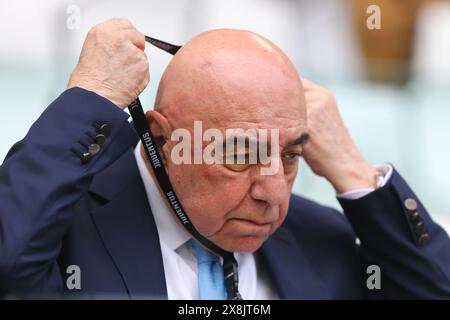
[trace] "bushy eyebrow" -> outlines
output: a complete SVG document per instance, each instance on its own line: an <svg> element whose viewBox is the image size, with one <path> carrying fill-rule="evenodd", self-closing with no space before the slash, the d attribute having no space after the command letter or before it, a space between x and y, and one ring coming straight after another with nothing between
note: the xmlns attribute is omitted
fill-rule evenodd
<svg viewBox="0 0 450 320"><path fill-rule="evenodd" d="M302 133L299 137L287 143L287 147L291 146L300 145L304 145L309 139L309 134L307 133Z"/></svg>
<svg viewBox="0 0 450 320"><path fill-rule="evenodd" d="M308 133L302 133L300 136L293 140L288 142L285 147L297 146L298 145L303 145L308 142L309 138L310 138ZM249 142L251 141L257 145L258 144L258 140L248 139L246 136L245 141L245 146L247 147ZM223 142L223 147L225 151L226 149L226 143L227 141L236 143L235 137L232 139L228 139ZM267 146L270 150L271 145L269 140L269 142L267 142ZM233 151L236 152L236 150L233 146Z"/></svg>

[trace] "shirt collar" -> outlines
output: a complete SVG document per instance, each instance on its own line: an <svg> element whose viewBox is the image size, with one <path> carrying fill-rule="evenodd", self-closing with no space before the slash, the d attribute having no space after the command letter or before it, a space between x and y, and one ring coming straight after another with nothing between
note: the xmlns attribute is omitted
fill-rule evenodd
<svg viewBox="0 0 450 320"><path fill-rule="evenodd" d="M163 198L158 188L153 175L148 170L140 151L142 143L139 141L134 150L134 154L136 159L138 168L144 185L151 210L153 214L157 228L160 240L170 249L175 251L189 240L191 239L191 235L183 228L175 218L171 210L172 210Z"/></svg>

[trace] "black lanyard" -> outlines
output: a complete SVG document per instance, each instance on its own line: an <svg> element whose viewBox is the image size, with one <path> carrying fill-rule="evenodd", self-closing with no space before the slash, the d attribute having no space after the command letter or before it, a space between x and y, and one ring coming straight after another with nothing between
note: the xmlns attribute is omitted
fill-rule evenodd
<svg viewBox="0 0 450 320"><path fill-rule="evenodd" d="M227 291L228 299L235 300L242 300L241 296L238 290L238 265L233 253L224 250L213 243L199 233L192 223L189 217L183 208L173 188L160 155L154 142L154 138L149 127L141 104L138 97L128 108L132 117L134 126L144 147L147 156L149 160L155 176L167 200L176 216L184 227L199 243L212 252L223 257L223 265L225 286ZM177 46L152 38L145 36L146 40L157 47L174 55L182 46Z"/></svg>

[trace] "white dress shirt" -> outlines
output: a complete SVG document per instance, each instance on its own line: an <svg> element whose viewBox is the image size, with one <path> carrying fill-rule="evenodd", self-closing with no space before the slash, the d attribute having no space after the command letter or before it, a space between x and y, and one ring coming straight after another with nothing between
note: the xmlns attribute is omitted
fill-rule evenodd
<svg viewBox="0 0 450 320"><path fill-rule="evenodd" d="M134 151L138 167L146 192L156 225L159 237L162 254L166 285L169 299L178 299L199 300L197 269L197 263L194 251L190 242L191 236L179 223L171 212L159 191L152 175L148 171L140 152L141 142L139 142ZM238 263L239 283L239 290L244 300L259 299L263 300L279 298L270 279L263 267L257 263L257 256L251 253L242 253L236 252L235 256ZM374 189L362 189L339 195L341 198L356 199L370 193ZM392 168L388 165L381 165L377 168L384 173L385 183L392 173Z"/></svg>

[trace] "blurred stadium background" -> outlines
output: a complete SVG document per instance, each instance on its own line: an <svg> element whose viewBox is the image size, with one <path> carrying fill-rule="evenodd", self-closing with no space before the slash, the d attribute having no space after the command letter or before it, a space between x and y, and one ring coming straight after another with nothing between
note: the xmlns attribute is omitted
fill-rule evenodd
<svg viewBox="0 0 450 320"><path fill-rule="evenodd" d="M450 1L436 0L180 0L75 1L61 0L26 1L0 0L0 28L2 35L0 43L0 156L2 160L12 144L23 137L30 126L50 102L64 90L70 73L76 63L86 33L94 24L113 17L129 18L141 32L177 44L182 44L200 32L215 28L239 28L254 31L272 40L286 52L302 75L334 91L343 117L357 144L372 163L391 162L407 180L436 220L450 232L450 201L447 197L450 185ZM339 208L333 189L324 179L316 177L303 162L293 191L330 206ZM159 79L171 56L149 46L146 50L151 66L151 82L140 99L147 108L151 109ZM381 30L369 30L365 22L370 15L366 10L371 3L381 7Z"/></svg>

